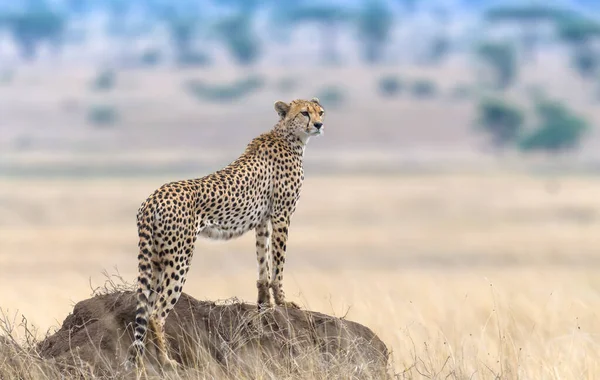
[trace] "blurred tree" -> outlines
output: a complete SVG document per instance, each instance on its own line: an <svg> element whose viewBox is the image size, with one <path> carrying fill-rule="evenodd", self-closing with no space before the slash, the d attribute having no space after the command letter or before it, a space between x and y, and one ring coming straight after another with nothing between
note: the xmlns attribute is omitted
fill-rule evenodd
<svg viewBox="0 0 600 380"><path fill-rule="evenodd" d="M319 100L325 108L329 108L336 109L342 107L346 101L346 90L339 86L335 85L329 85L322 88L317 92L317 96Z"/></svg>
<svg viewBox="0 0 600 380"><path fill-rule="evenodd" d="M581 77L588 79L594 79L597 75L600 64L599 56L597 51L591 47L583 46L583 47L576 49L573 54L572 61L572 65L576 70Z"/></svg>
<svg viewBox="0 0 600 380"><path fill-rule="evenodd" d="M378 89L380 94L385 97L395 97L399 95L402 91L404 86L402 79L395 75L385 75L379 79L378 84Z"/></svg>
<svg viewBox="0 0 600 380"><path fill-rule="evenodd" d="M103 128L112 126L118 122L119 118L119 114L118 110L115 106L106 104L96 104L89 107L87 114L87 119L88 123L94 126L99 128Z"/></svg>
<svg viewBox="0 0 600 380"><path fill-rule="evenodd" d="M572 63L575 70L584 78L592 78L597 76L600 65L600 55L595 44L600 38L600 23L578 16L571 15L564 17L557 21L557 33L560 40L569 45L572 51Z"/></svg>
<svg viewBox="0 0 600 380"><path fill-rule="evenodd" d="M427 61L432 64L438 64L443 62L450 52L451 44L449 33L449 27L451 15L448 9L440 7L436 7L433 12L433 16L435 17L434 35L427 52Z"/></svg>
<svg viewBox="0 0 600 380"><path fill-rule="evenodd" d="M161 51L157 48L147 48L139 55L139 62L142 66L147 67L153 67L159 65L161 62L163 57Z"/></svg>
<svg viewBox="0 0 600 380"><path fill-rule="evenodd" d="M228 84L209 84L199 80L193 79L188 80L184 83L184 87L188 92L199 100L214 102L226 102L228 103L240 100L251 95L264 86L265 82L263 78L259 76L251 75L246 78L240 79Z"/></svg>
<svg viewBox="0 0 600 380"><path fill-rule="evenodd" d="M313 23L317 24L321 34L320 40L321 46L321 61L325 64L335 64L341 62L338 45L339 30L345 22L349 20L351 16L348 11L341 7L329 4L310 4L296 3L294 6L286 5L275 13L276 22L282 27L294 25Z"/></svg>
<svg viewBox="0 0 600 380"><path fill-rule="evenodd" d="M26 60L32 60L36 58L37 52L40 45L45 42L48 43L56 49L60 49L63 41L62 40L66 25L66 16L54 11L47 7L38 6L26 9L17 13L7 14L4 18L3 24L9 29L14 41L18 45L22 58Z"/></svg>
<svg viewBox="0 0 600 380"><path fill-rule="evenodd" d="M259 58L260 52L260 43L258 37L254 31L252 26L253 18L245 12L241 12L236 15L225 18L216 23L215 28L218 37L222 40L232 56L239 64L246 65L252 64Z"/></svg>
<svg viewBox="0 0 600 380"><path fill-rule="evenodd" d="M445 33L439 33L432 39L431 45L429 49L427 58L430 63L437 64L443 62L450 52L450 41Z"/></svg>
<svg viewBox="0 0 600 380"><path fill-rule="evenodd" d="M582 138L589 129L588 123L582 118L576 115L563 104L557 101L553 101L543 100L538 103L536 107L537 114L540 121L539 126L529 134L524 137L520 143L520 148L525 152L538 150L555 153L559 153L568 150L576 148L580 143Z"/></svg>
<svg viewBox="0 0 600 380"><path fill-rule="evenodd" d="M151 1L152 5L148 9L149 12L158 12L157 18L166 28L171 45L170 47L172 51L176 64L180 66L204 66L210 64L210 57L205 53L199 50L195 45L202 27L207 23L203 17L202 10L202 4L196 1L187 0L183 1L155 0L144 0ZM157 55L161 55L159 50Z"/></svg>
<svg viewBox="0 0 600 380"><path fill-rule="evenodd" d="M261 42L254 28L254 23L256 19L256 14L260 8L267 4L271 0L212 0L213 3L218 6L229 8L230 14L222 18L213 24L211 29L214 35L223 43L230 54L238 64L245 65L249 65L255 62L259 58L261 51Z"/></svg>
<svg viewBox="0 0 600 380"><path fill-rule="evenodd" d="M175 59L180 64L187 64L192 56L194 55L192 46L197 24L197 19L195 15L180 15L176 13L171 13L166 18L166 24L168 28L170 38L173 44L175 51Z"/></svg>
<svg viewBox="0 0 600 380"><path fill-rule="evenodd" d="M518 69L514 49L511 44L499 42L484 42L479 45L476 50L477 56L494 71L495 78L495 84L498 89L504 90L514 83Z"/></svg>
<svg viewBox="0 0 600 380"><path fill-rule="evenodd" d="M358 28L360 38L363 44L363 57L365 61L372 64L380 62L383 56L384 49L389 38L393 22L393 17L390 10L383 1L377 0L366 0L357 18Z"/></svg>
<svg viewBox="0 0 600 380"><path fill-rule="evenodd" d="M95 91L107 91L111 90L115 87L117 79L117 75L115 71L110 69L104 69L99 71L95 78L94 78L90 84L90 88Z"/></svg>
<svg viewBox="0 0 600 380"><path fill-rule="evenodd" d="M484 15L486 20L493 24L504 23L509 23L517 25L521 30L520 35L521 45L525 59L535 60L536 52L540 38L540 29L543 23L547 23L551 24L564 15L566 11L546 5L530 4L532 5L504 6L500 6L489 9Z"/></svg>
<svg viewBox="0 0 600 380"><path fill-rule="evenodd" d="M438 90L437 84L433 81L429 79L422 78L420 79L416 79L410 86L410 91L413 96L418 99L422 99L434 97L437 94Z"/></svg>
<svg viewBox="0 0 600 380"><path fill-rule="evenodd" d="M490 98L482 100L478 106L478 117L477 124L485 133L489 135L492 146L498 150L507 148L515 144L520 136L523 127L524 115L523 111L512 104L498 98Z"/></svg>

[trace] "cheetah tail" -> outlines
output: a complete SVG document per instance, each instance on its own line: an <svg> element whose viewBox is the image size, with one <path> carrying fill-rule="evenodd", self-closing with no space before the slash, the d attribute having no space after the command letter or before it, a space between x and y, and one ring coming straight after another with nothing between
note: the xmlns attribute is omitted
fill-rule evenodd
<svg viewBox="0 0 600 380"><path fill-rule="evenodd" d="M145 345L144 341L147 331L151 305L150 302L151 294L157 289L151 289L152 277L151 257L153 249L153 243L151 226L148 222L152 219L146 215L141 218L138 224L139 244L139 271L137 285L137 303L135 319L134 341L129 349L128 360L131 364L136 363L144 355Z"/></svg>

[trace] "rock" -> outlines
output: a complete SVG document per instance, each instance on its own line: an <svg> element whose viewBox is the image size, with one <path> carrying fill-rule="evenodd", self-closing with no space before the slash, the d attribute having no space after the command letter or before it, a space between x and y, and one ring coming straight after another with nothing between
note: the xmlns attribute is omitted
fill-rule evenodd
<svg viewBox="0 0 600 380"><path fill-rule="evenodd" d="M306 376L310 378L387 378L388 351L384 343L368 328L357 323L315 312L276 307L259 312L256 305L234 302L220 304L197 300L184 293L166 321L165 331L169 341L171 357L182 365L180 371L192 371L196 376L244 378ZM114 292L78 302L57 332L39 343L38 351L42 357L70 366L89 366L91 372L100 376L123 372L128 348L133 338L133 324L136 305L135 292ZM162 370L156 361L153 343L147 343L146 369L159 374Z"/></svg>

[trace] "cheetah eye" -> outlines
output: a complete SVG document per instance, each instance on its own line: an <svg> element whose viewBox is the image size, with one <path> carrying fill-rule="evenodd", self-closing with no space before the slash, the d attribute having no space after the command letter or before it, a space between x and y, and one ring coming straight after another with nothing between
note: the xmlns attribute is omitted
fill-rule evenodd
<svg viewBox="0 0 600 380"><path fill-rule="evenodd" d="M321 110L319 113L319 114L321 117L324 113L325 112Z"/></svg>
<svg viewBox="0 0 600 380"><path fill-rule="evenodd" d="M300 113L304 116L308 117L309 115L309 113L307 111L303 111Z"/></svg>

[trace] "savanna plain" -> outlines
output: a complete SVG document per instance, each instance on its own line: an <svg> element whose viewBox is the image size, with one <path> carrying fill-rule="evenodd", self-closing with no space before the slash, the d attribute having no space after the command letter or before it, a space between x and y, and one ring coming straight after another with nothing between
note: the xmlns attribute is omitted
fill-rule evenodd
<svg viewBox="0 0 600 380"><path fill-rule="evenodd" d="M499 171L372 175L307 175L301 200L291 226L284 284L289 298L307 309L343 317L368 326L390 347L393 373L400 379L594 379L600 375L600 279L599 275L600 178L589 175L537 175ZM178 178L156 177L137 178L49 179L5 178L0 181L0 287L2 316L18 325L23 314L37 330L38 339L57 328L76 302L89 297L95 287L103 286L107 277L133 282L136 276L137 234L134 215L141 201L160 184ZM198 240L185 292L199 299L216 300L234 297L250 302L256 301L256 262L252 233L225 243ZM16 336L27 335L17 328Z"/></svg>

